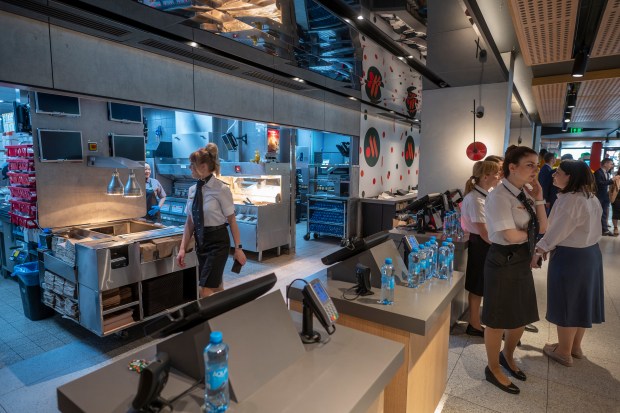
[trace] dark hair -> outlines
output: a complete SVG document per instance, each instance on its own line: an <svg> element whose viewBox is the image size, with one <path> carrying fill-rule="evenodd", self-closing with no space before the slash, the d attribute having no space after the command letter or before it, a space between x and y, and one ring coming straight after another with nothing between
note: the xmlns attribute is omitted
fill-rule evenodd
<svg viewBox="0 0 620 413"><path fill-rule="evenodd" d="M538 155L534 150L530 148L525 146L521 146L511 145L506 149L503 166L503 172L505 177L507 178L510 176L510 172L509 168L510 164L518 164L521 159L529 155Z"/></svg>
<svg viewBox="0 0 620 413"><path fill-rule="evenodd" d="M604 158L601 162L601 166L604 165L604 164L609 162L613 163L613 160L610 158Z"/></svg>
<svg viewBox="0 0 620 413"><path fill-rule="evenodd" d="M573 155L569 153L568 153L566 154L565 154L561 156L561 160L573 160Z"/></svg>
<svg viewBox="0 0 620 413"><path fill-rule="evenodd" d="M558 167L560 169L569 176L569 180L565 188L558 191L561 193L569 193L581 192L589 196L596 193L597 189L594 176L589 166L584 162L576 160L563 160Z"/></svg>
<svg viewBox="0 0 620 413"><path fill-rule="evenodd" d="M483 160L488 161L497 162L497 163L505 161L503 160L505 159L501 156L495 155L489 155Z"/></svg>
<svg viewBox="0 0 620 413"><path fill-rule="evenodd" d="M549 163L552 160L556 158L556 154L552 152L549 152L545 154L543 158L545 163Z"/></svg>
<svg viewBox="0 0 620 413"><path fill-rule="evenodd" d="M539 156L542 157L549 152L548 151L548 150L544 148L541 148L539 152Z"/></svg>

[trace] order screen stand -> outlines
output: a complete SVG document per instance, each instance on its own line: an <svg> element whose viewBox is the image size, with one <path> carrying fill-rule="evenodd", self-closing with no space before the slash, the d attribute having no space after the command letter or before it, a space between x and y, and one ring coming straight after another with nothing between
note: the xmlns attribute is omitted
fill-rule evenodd
<svg viewBox="0 0 620 413"><path fill-rule="evenodd" d="M313 312L311 307L304 298L302 302L303 306L302 330L300 335L302 342L307 344L319 342L322 336L317 332L313 330Z"/></svg>

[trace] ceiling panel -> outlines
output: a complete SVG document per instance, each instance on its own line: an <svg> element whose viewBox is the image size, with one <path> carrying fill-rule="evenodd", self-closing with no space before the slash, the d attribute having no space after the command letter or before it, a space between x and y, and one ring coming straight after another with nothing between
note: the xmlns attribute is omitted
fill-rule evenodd
<svg viewBox="0 0 620 413"><path fill-rule="evenodd" d="M620 0L608 0L607 6L603 14L596 39L595 39L591 53L591 57L607 56L620 54Z"/></svg>
<svg viewBox="0 0 620 413"><path fill-rule="evenodd" d="M555 123L561 123L565 97L567 88L567 82L562 82L560 83L537 85L533 86L533 91L542 124Z"/></svg>

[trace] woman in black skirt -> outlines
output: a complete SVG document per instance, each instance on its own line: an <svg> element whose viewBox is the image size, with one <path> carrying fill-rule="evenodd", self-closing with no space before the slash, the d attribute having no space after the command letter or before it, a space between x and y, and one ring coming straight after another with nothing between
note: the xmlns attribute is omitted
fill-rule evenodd
<svg viewBox="0 0 620 413"><path fill-rule="evenodd" d="M545 258L550 251L550 260L548 268L547 307L546 319L557 326L558 343L545 345L543 351L548 357L567 367L573 366L573 358L581 359L583 355L581 344L586 328L591 328L593 323L604 323L604 290L602 256L598 243L601 238L600 220L602 213L601 205L596 196L596 186L594 176L588 166L582 161L566 160L561 162L553 177L553 183L559 190L558 197L549 217L549 225L547 231L536 247L536 254Z"/></svg>
<svg viewBox="0 0 620 413"><path fill-rule="evenodd" d="M461 205L461 222L463 230L469 233L465 288L468 292L469 316L469 323L466 330L467 335L483 337L484 331L480 321L480 307L483 295L484 281L483 271L487 253L491 243L488 237L485 212L484 208L487 195L499 183L500 173L499 163L491 161L479 161L474 164L471 178L466 182L464 199Z"/></svg>
<svg viewBox="0 0 620 413"><path fill-rule="evenodd" d="M236 221L233 200L231 191L227 184L217 179L214 175L219 175L220 165L217 145L210 143L204 147L192 153L189 158L192 176L199 181L189 189L186 210L187 217L177 259L178 263L181 267L185 266L184 256L193 234L196 241L196 250L199 266L199 275L200 297L205 297L222 290L224 269L229 255L230 245L228 226L233 237L235 248L234 257L242 266L247 262L240 241L240 232Z"/></svg>
<svg viewBox="0 0 620 413"><path fill-rule="evenodd" d="M487 255L484 270L484 302L481 319L486 326L485 333L485 344L488 362L485 372L486 379L500 389L513 394L519 393L519 388L510 381L499 366L504 367L512 376L520 380L526 380L526 376L516 365L513 357L515 349L523 333L525 325L539 320L531 264L537 234L545 232L547 224L545 209L545 202L542 198L542 190L536 178L538 167L538 154L530 148L512 146L507 149L503 166L504 180L487 196L485 208L489 238L492 243ZM500 351L502 339L505 333L504 349Z"/></svg>

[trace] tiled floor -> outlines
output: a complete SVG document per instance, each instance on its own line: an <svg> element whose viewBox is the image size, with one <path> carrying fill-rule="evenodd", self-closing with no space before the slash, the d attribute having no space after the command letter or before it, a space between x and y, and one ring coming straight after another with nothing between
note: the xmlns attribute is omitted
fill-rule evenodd
<svg viewBox="0 0 620 413"><path fill-rule="evenodd" d="M576 360L573 368L567 368L547 359L540 351L545 342L555 342L556 329L544 320L546 296L545 268L537 271L535 275L541 321L537 322L540 333L524 333L523 345L516 353L520 367L529 375L526 383L518 382L522 393L516 396L503 393L484 380L485 353L482 339L463 334L465 322L455 326L450 337L447 388L437 411L447 412L620 412L620 321L620 240L605 236L601 244L605 262L606 323L588 331L584 340L585 360ZM0 413L45 412L56 412L56 388L140 347L147 345L152 341L144 337L140 327L129 329L127 337L115 336L100 338L74 323L57 316L33 323L24 316L17 282L0 278ZM276 256L274 252L265 252L263 262L257 263L255 254L240 276L226 275L226 285L231 286L273 271L278 275L277 288L283 289L292 279L312 273L323 267L319 258L339 247L337 241L304 241L305 227L304 222L298 226L297 254Z"/></svg>

